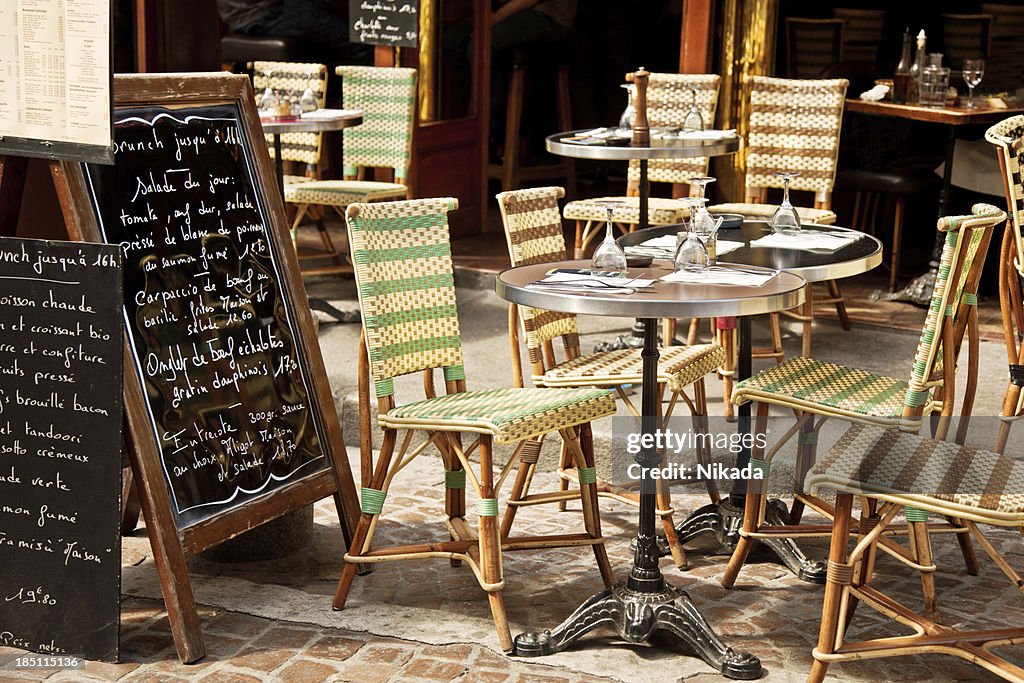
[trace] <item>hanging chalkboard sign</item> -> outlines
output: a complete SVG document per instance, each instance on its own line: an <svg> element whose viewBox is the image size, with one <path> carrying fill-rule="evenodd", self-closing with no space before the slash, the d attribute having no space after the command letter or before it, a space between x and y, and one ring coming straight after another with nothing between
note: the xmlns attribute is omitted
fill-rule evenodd
<svg viewBox="0 0 1024 683"><path fill-rule="evenodd" d="M399 47L416 47L418 43L419 20L418 15L418 0L349 0L349 30L350 42Z"/></svg>
<svg viewBox="0 0 1024 683"><path fill-rule="evenodd" d="M244 75L119 75L115 79L113 167L92 166L69 178L72 208L88 201L92 214L79 217L83 238L119 244L124 255L125 403L131 445L129 453L180 659L193 662L206 652L184 559L333 493L347 539L359 513L340 428L271 163L260 128L251 86Z"/></svg>
<svg viewBox="0 0 1024 683"><path fill-rule="evenodd" d="M109 245L0 238L0 405L0 598L0 644L54 656L58 662L72 656L116 662L118 648L120 581L121 407L122 348L120 248Z"/></svg>

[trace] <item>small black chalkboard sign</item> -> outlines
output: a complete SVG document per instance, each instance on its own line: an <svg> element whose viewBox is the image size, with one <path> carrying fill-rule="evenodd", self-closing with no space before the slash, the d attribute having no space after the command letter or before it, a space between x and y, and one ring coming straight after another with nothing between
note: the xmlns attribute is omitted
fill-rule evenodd
<svg viewBox="0 0 1024 683"><path fill-rule="evenodd" d="M121 249L115 245L0 238L0 393L0 591L0 645L50 655L67 667L65 656L116 662L119 630L122 379Z"/></svg>
<svg viewBox="0 0 1024 683"><path fill-rule="evenodd" d="M416 47L418 39L418 0L349 0L349 28L350 42L399 47Z"/></svg>

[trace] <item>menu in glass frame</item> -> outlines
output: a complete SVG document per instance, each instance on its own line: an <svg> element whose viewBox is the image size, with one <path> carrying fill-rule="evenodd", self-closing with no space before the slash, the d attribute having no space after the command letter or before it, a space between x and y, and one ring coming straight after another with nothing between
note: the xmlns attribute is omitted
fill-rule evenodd
<svg viewBox="0 0 1024 683"><path fill-rule="evenodd" d="M110 0L0 0L0 93L0 154L112 163Z"/></svg>

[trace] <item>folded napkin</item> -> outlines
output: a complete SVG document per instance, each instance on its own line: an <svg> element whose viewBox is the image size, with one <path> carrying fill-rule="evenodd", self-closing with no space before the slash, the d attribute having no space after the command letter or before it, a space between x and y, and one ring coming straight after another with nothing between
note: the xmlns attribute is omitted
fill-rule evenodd
<svg viewBox="0 0 1024 683"><path fill-rule="evenodd" d="M300 118L308 120L316 120L331 119L343 116L353 116L362 114L361 110L347 109L340 109L323 108L312 111L302 113Z"/></svg>
<svg viewBox="0 0 1024 683"><path fill-rule="evenodd" d="M686 139L692 139L713 140L726 139L736 137L737 134L735 129L728 129L724 130L714 129L708 129L700 131L682 131L678 133L678 137Z"/></svg>
<svg viewBox="0 0 1024 683"><path fill-rule="evenodd" d="M889 91L889 86L884 84L876 84L874 87L860 94L860 99L867 101L882 101Z"/></svg>
<svg viewBox="0 0 1024 683"><path fill-rule="evenodd" d="M655 258L674 258L676 246L676 235L665 235L660 237L650 239L638 245L624 248L627 255L648 256ZM722 240L716 240L716 255L721 256L744 246L742 242Z"/></svg>
<svg viewBox="0 0 1024 683"><path fill-rule="evenodd" d="M751 269L741 266L718 265L709 267L705 272L678 271L662 277L662 281L668 282L690 284L723 285L748 286L755 287L762 286L778 275L779 271L763 269Z"/></svg>
<svg viewBox="0 0 1024 683"><path fill-rule="evenodd" d="M815 251L826 253L832 253L859 239L860 235L851 235L836 233L829 233L805 229L796 234L773 233L752 242L750 246Z"/></svg>
<svg viewBox="0 0 1024 683"><path fill-rule="evenodd" d="M548 275L542 280L526 285L531 288L562 291L591 292L605 294L631 294L640 289L649 288L656 280L613 276L598 276L582 273L572 273L556 272Z"/></svg>

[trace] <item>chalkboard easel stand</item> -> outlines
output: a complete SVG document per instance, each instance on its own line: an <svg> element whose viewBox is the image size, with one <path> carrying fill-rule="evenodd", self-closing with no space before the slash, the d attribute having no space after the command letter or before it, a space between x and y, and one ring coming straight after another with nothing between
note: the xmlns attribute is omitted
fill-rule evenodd
<svg viewBox="0 0 1024 683"><path fill-rule="evenodd" d="M282 297L294 317L295 344L304 376L309 377L307 401L326 463L323 468L289 480L273 489L197 521L180 522L175 513L164 469L160 444L156 442L145 389L133 358L136 351L126 333L124 343L124 439L138 500L148 533L178 657L185 664L204 658L206 650L186 560L252 529L333 495L347 547L360 512L341 431L295 254L291 244L281 195L273 189L275 176L255 107L255 100L248 77L226 74L115 76L114 83L114 108L181 107L225 104L237 107L242 143L253 163L256 199L265 206L267 239L271 242ZM90 242L104 242L97 208L82 162L50 160L49 169L69 239ZM25 187L28 159L0 155L0 234L15 233ZM124 523L131 524L131 509L124 510Z"/></svg>

